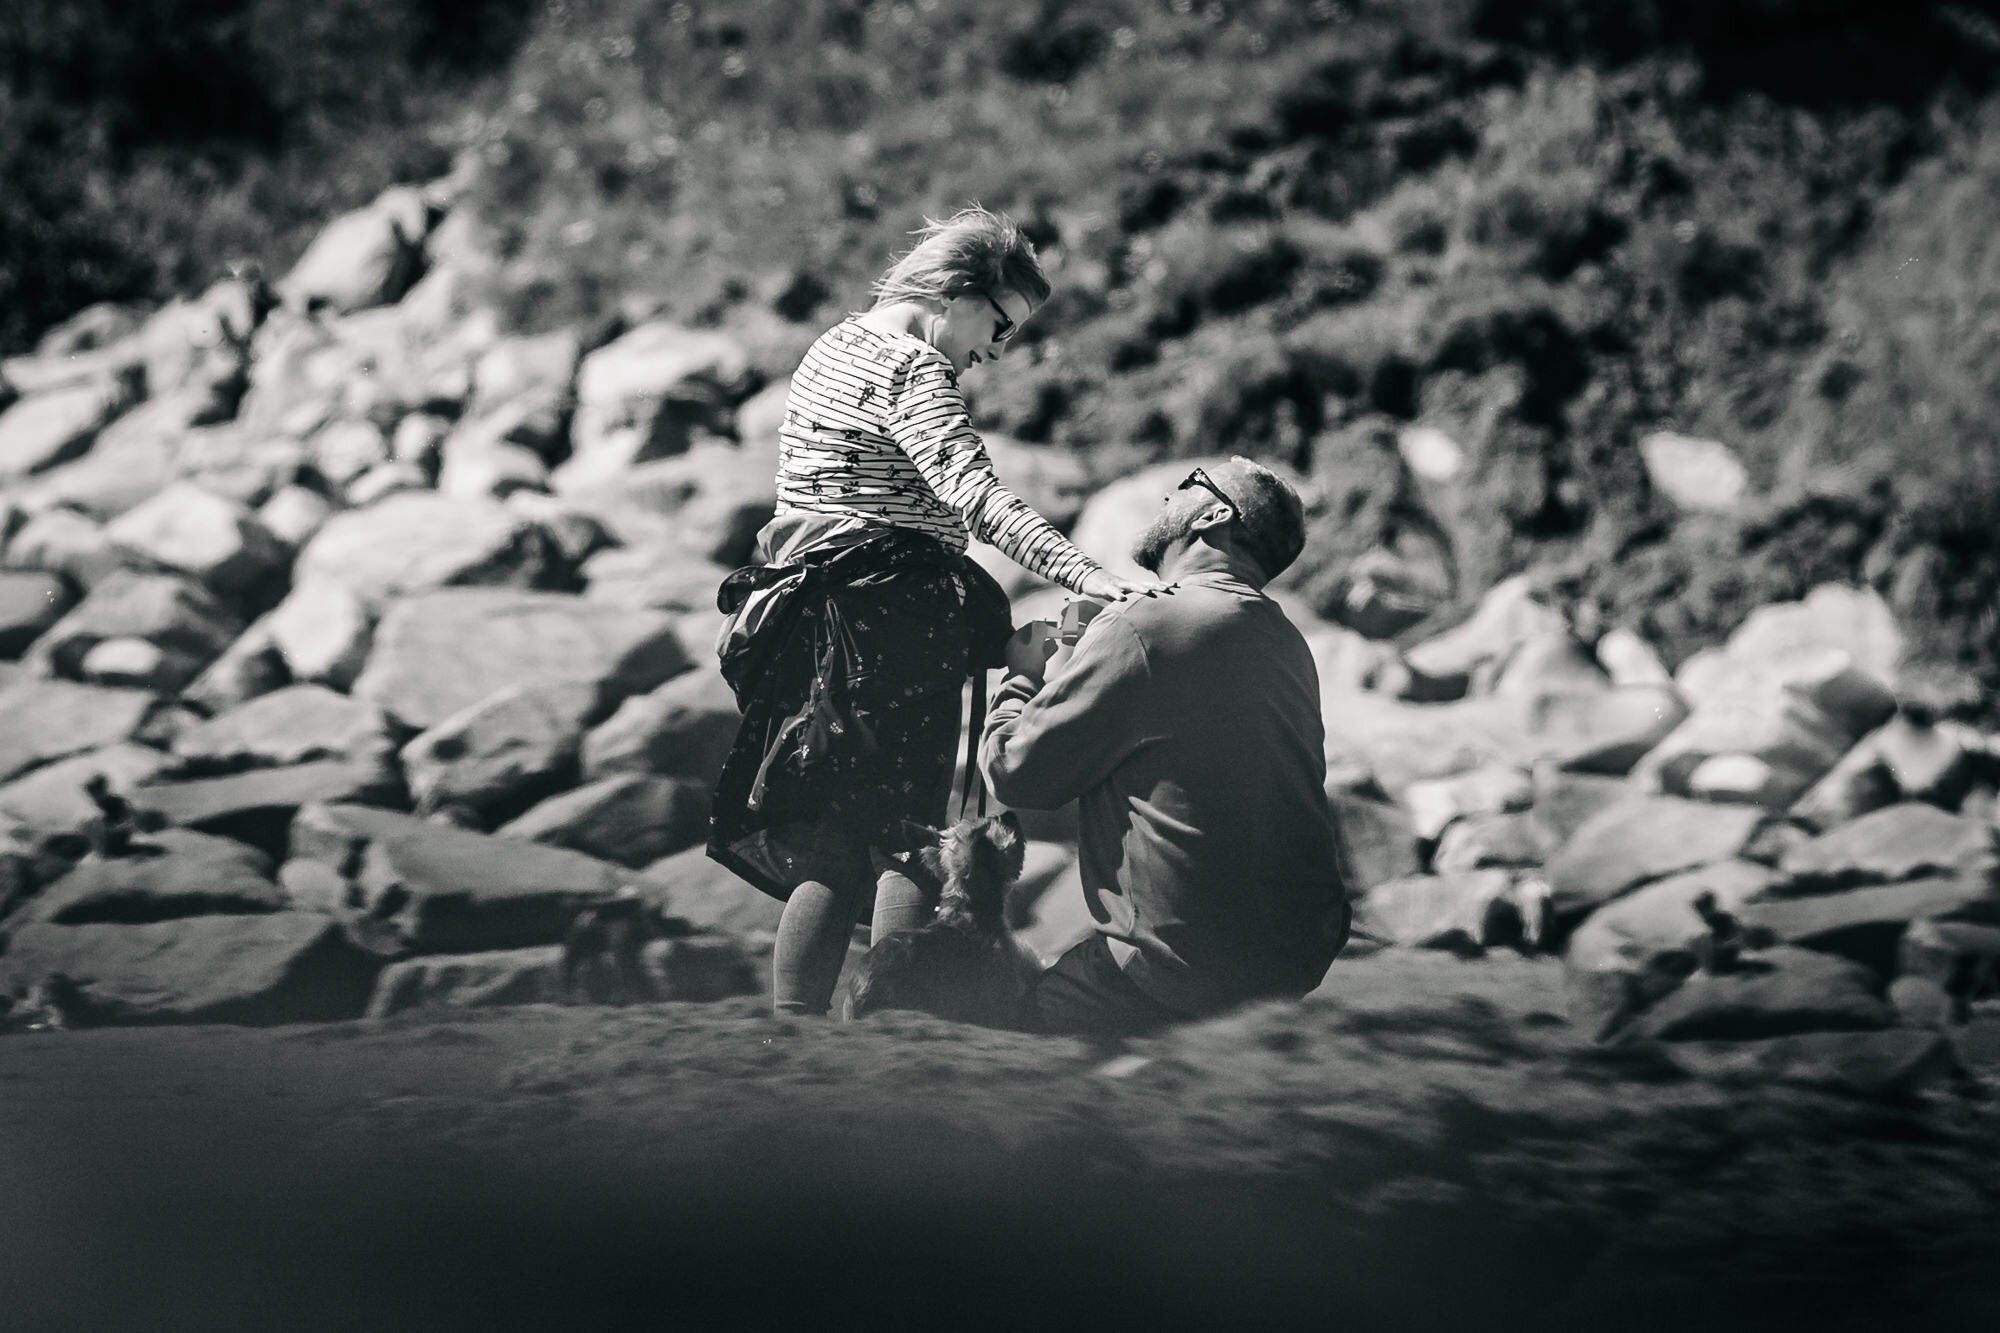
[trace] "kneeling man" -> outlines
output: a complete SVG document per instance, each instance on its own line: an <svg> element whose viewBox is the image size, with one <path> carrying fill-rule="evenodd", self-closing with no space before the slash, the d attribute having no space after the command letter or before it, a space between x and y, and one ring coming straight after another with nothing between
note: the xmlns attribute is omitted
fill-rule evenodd
<svg viewBox="0 0 2000 1333"><path fill-rule="evenodd" d="M1348 912L1337 842L1324 789L1323 727L1316 670L1303 636L1262 589L1298 556L1304 541L1301 500L1279 476L1248 459L1236 458L1210 472L1197 468L1175 491L1135 546L1134 558L1174 586L1158 596L1128 599L1095 617L1066 661L1057 656L1044 683L1030 660L1008 676L989 713L979 756L996 799L1016 808L1051 809L1078 800L1082 889L1098 931L1042 974L1035 1004L1041 1028L1055 1032L1131 1034L1265 997L1300 997L1317 985L1347 937Z"/></svg>

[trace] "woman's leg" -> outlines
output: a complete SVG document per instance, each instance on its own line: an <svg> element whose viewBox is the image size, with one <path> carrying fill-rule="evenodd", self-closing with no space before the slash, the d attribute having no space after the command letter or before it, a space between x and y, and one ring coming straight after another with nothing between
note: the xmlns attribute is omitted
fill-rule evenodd
<svg viewBox="0 0 2000 1333"><path fill-rule="evenodd" d="M870 945L880 943L888 934L921 928L932 920L939 899L939 888L928 873L905 858L878 858L874 865L877 872L875 902L871 925Z"/></svg>
<svg viewBox="0 0 2000 1333"><path fill-rule="evenodd" d="M852 883L840 887L816 881L799 883L787 901L779 924L774 952L774 1009L779 1012L817 1016L827 1013L846 954L853 926L859 917L865 884Z"/></svg>
<svg viewBox="0 0 2000 1333"><path fill-rule="evenodd" d="M784 841L798 849L785 857L802 877L785 903L774 948L774 1007L775 1011L818 1016L827 1013L846 955L853 928L860 917L872 874L866 843L837 827L821 825L786 829Z"/></svg>

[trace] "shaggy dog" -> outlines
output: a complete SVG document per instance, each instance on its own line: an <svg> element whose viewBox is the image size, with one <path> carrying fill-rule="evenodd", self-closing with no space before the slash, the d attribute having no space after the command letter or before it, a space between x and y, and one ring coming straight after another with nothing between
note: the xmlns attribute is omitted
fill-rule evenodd
<svg viewBox="0 0 2000 1333"><path fill-rule="evenodd" d="M921 848L917 856L942 884L935 920L920 929L896 932L874 945L855 971L844 1012L849 1020L888 1008L917 1010L951 1020L999 1028L1027 1027L1027 1002L1038 967L1012 940L1003 921L1005 889L1022 871L1026 840L1014 815L1010 812L992 818L966 819L937 835L935 844Z"/></svg>

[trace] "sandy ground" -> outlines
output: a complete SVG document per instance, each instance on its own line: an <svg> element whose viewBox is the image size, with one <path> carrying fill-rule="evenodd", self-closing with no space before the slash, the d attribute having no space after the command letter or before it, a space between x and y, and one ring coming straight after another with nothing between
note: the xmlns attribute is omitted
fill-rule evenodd
<svg viewBox="0 0 2000 1333"><path fill-rule="evenodd" d="M2000 1302L2000 1015L1983 1018L1966 1045L1979 1079L1893 1107L1796 1089L1721 1086L1581 1049L1561 1021L1559 969L1549 962L1397 952L1341 961L1320 999L1247 1011L1120 1048L975 1030L899 1014L856 1025L774 1019L759 1000L614 1009L541 1006L432 1019L255 1030L217 1027L30 1034L0 1039L0 1329L54 1330L1070 1328L1984 1327Z"/></svg>

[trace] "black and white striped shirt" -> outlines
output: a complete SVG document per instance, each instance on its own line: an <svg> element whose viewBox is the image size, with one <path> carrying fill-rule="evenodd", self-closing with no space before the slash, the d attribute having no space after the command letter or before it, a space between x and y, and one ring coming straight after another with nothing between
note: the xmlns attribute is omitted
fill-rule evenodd
<svg viewBox="0 0 2000 1333"><path fill-rule="evenodd" d="M909 528L932 537L958 553L975 534L1030 570L1073 591L1097 565L999 481L985 447L970 421L965 401L947 357L915 336L883 334L850 319L823 334L810 348L792 379L780 440L776 513L812 513Z"/></svg>

